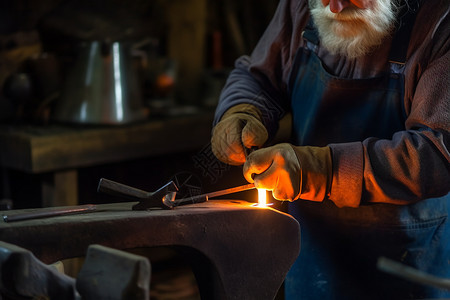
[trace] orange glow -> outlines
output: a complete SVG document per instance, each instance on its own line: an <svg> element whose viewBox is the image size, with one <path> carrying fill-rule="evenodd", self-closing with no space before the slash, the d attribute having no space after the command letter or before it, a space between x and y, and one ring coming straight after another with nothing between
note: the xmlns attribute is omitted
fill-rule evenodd
<svg viewBox="0 0 450 300"><path fill-rule="evenodd" d="M265 207L267 206L267 202L266 198L267 194L267 190L265 189L257 189L258 191L258 206L261 207Z"/></svg>

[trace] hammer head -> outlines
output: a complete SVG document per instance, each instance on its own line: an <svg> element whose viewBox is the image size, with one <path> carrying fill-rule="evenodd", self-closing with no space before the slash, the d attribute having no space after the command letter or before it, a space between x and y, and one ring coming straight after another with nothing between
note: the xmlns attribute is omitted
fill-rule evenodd
<svg viewBox="0 0 450 300"><path fill-rule="evenodd" d="M165 209L170 209L174 207L170 203L174 201L178 189L174 182L170 180L170 182L151 194L148 198L139 200L141 201L132 207L133 210L145 210L154 207Z"/></svg>

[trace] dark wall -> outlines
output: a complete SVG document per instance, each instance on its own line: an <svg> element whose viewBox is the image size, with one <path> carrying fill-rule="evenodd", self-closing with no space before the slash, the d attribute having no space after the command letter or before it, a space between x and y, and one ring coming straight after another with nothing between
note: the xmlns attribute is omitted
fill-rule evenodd
<svg viewBox="0 0 450 300"><path fill-rule="evenodd" d="M47 126L52 124L48 119L55 99L46 97L52 92L58 89L66 74L67 68L73 61L76 54L76 44L81 40L89 40L107 37L111 38L142 39L148 37L157 41L157 55L165 56L170 54L169 32L175 18L183 18L185 14L194 14L192 18L187 20L195 19L195 11L182 11L182 15L172 14L174 5L185 5L185 0L138 0L126 1L112 0L108 1L92 0L71 1L65 0L0 0L0 123L14 126L18 124L31 124L35 126ZM207 77L210 69L217 67L213 65L213 35L219 32L221 37L221 76L214 84L215 88L207 95L217 101L224 78L238 56L250 53L269 22L276 8L278 0L204 0L206 7L206 18L201 23L203 27L204 49L201 65ZM153 190L180 172L196 175L205 191L234 186L245 182L240 167L228 167L220 173L219 178L211 179L211 174L201 169L195 161L202 149L197 152L168 155L87 168L80 168L79 173L80 198L87 202L106 202L110 201L95 192L99 177L105 177L144 189ZM51 65L46 69L58 70L49 91L39 92L34 91L32 97L20 103L5 93L5 83L12 74L28 70L30 57L38 56L43 53L51 53ZM1 174L0 197L9 197L15 200L16 208L37 206L40 202L40 181L52 174L27 174L13 170L3 170ZM189 65L180 81L190 79ZM198 88L201 92L206 89L203 80ZM196 24L186 23L183 27L190 28ZM193 0L192 3L202 3L203 0ZM201 99L195 98L200 106ZM183 45L187 50L191 45ZM180 94L188 94L182 90ZM215 109L213 104L209 109Z"/></svg>

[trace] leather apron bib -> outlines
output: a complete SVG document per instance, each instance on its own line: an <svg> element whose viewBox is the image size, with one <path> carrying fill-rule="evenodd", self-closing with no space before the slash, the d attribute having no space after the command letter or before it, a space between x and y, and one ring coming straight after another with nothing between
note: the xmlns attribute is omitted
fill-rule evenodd
<svg viewBox="0 0 450 300"><path fill-rule="evenodd" d="M337 208L329 199L320 203L300 200L289 203L289 213L299 221L301 228L301 248L300 255L285 279L285 299L413 299L443 297L450 297L450 292L406 281L377 270L376 263L378 258L384 256L437 276L450 278L450 223L447 219L450 202L450 194L438 199L429 199L405 206L382 204L363 205L358 208ZM291 78L290 93L293 118L293 144L323 146L328 144L361 141L369 137L390 139L395 132L405 130L405 113L403 108L404 80L402 65L392 63L390 73L380 77L364 79L344 79L328 74L314 50L318 40L314 28L304 31L307 46L298 50ZM406 56L407 43L402 39L395 38L392 48L401 50L400 54L394 51L391 56Z"/></svg>

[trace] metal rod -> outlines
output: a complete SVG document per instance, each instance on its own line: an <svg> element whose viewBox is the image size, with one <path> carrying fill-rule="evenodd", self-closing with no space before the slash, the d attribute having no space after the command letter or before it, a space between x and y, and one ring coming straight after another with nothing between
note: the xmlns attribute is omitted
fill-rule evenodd
<svg viewBox="0 0 450 300"><path fill-rule="evenodd" d="M206 196L209 198L217 197L230 194L247 190L254 189L255 187L253 183L249 184L248 184L236 187L226 189L218 191L207 193L203 195Z"/></svg>
<svg viewBox="0 0 450 300"><path fill-rule="evenodd" d="M192 196L187 198L183 198L178 200L175 200L170 203L172 209L173 207L190 204L202 203L208 201L208 196L204 194L202 195Z"/></svg>
<svg viewBox="0 0 450 300"><path fill-rule="evenodd" d="M253 183L235 187L226 189L194 196L177 200L172 201L172 207L174 207L182 205L198 203L202 203L208 201L209 198L217 197L230 194L239 192L252 189L255 188L254 184Z"/></svg>
<svg viewBox="0 0 450 300"><path fill-rule="evenodd" d="M444 289L450 290L450 278L441 278L431 275L398 262L392 260L385 257L379 257L377 264L378 269L383 271L403 278L420 284L434 286L439 288Z"/></svg>
<svg viewBox="0 0 450 300"><path fill-rule="evenodd" d="M85 205L65 207L60 208L46 209L42 209L34 211L8 215L3 215L4 222L12 222L26 220L49 217L65 215L82 213L94 211L96 210L96 205L88 204L90 205Z"/></svg>

